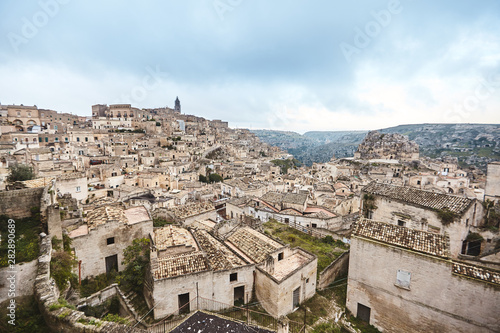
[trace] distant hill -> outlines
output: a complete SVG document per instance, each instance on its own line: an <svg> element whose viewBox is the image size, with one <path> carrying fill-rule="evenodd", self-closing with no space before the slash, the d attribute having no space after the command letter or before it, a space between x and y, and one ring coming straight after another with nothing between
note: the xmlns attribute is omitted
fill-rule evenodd
<svg viewBox="0 0 500 333"><path fill-rule="evenodd" d="M500 124L415 124L411 125L402 125L377 130L383 133L400 133L420 145L420 155L434 158L442 156L456 156L462 166L474 165L484 169L489 162L500 159ZM289 131L252 130L262 141L286 150L304 164L311 165L315 162L322 163L329 161L333 156L340 157L348 157L352 156L368 131L315 131L307 132L302 135L298 133Z"/></svg>

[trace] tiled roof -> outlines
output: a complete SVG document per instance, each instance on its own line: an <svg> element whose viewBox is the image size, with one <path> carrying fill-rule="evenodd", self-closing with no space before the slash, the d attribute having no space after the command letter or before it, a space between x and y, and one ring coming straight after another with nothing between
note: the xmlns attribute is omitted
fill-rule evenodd
<svg viewBox="0 0 500 333"><path fill-rule="evenodd" d="M500 272L489 270L484 268L466 264L454 262L453 265L453 273L470 277L476 279L500 285Z"/></svg>
<svg viewBox="0 0 500 333"><path fill-rule="evenodd" d="M195 249L197 249L196 243L190 232L186 229L178 226L169 225L162 228L156 229L154 232L154 237L155 245L158 250L165 250L169 247L183 245L188 247L191 246Z"/></svg>
<svg viewBox="0 0 500 333"><path fill-rule="evenodd" d="M220 242L212 236L205 230L196 230L192 232L198 241L202 250L206 252L208 260L211 266L215 270L219 270L230 269L239 266L245 265L245 262L229 250L224 244Z"/></svg>
<svg viewBox="0 0 500 333"><path fill-rule="evenodd" d="M308 195L306 194L287 193L284 197L283 199L283 203L298 204L303 205L307 200Z"/></svg>
<svg viewBox="0 0 500 333"><path fill-rule="evenodd" d="M181 219L200 214L210 211L215 209L212 203L207 201L208 202L201 202L183 205L172 208L171 210L174 214L176 216Z"/></svg>
<svg viewBox="0 0 500 333"><path fill-rule="evenodd" d="M127 223L128 221L125 215L123 206L120 204L116 204L112 205L106 205L98 207L92 210L87 212L87 222L89 230L95 228L100 225L108 222L109 221L118 221L123 223Z"/></svg>
<svg viewBox="0 0 500 333"><path fill-rule="evenodd" d="M261 197L261 199L265 201L273 204L280 203L282 202L284 195L285 194L273 192L268 192Z"/></svg>
<svg viewBox="0 0 500 333"><path fill-rule="evenodd" d="M232 235L228 237L228 240L253 261L257 263L264 261L269 254L284 246L261 233L260 233L248 227L244 227L237 230Z"/></svg>
<svg viewBox="0 0 500 333"><path fill-rule="evenodd" d="M433 233L422 231L412 229L387 223L374 221L365 219L361 219L356 224L353 230L353 235L371 239L390 244L431 255L445 258L449 258L448 241L447 237Z"/></svg>
<svg viewBox="0 0 500 333"><path fill-rule="evenodd" d="M198 272L205 271L209 269L208 263L206 259L201 252L190 252L190 253L171 256L166 257L162 258L158 258L158 264L156 269L154 269L153 274L155 279L160 279L172 277Z"/></svg>
<svg viewBox="0 0 500 333"><path fill-rule="evenodd" d="M455 213L462 215L468 208L472 204L473 200L467 198L421 190L411 187L406 187L372 182L363 189L364 192L406 202L433 209L447 209Z"/></svg>

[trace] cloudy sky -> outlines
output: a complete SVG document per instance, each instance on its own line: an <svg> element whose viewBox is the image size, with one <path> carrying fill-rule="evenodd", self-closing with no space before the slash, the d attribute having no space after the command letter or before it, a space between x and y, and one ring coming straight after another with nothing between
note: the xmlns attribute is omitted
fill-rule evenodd
<svg viewBox="0 0 500 333"><path fill-rule="evenodd" d="M298 131L325 130L375 129L402 124L430 122L500 123L500 1L418 1L414 0L388 1L363 0L355 1L288 1L242 0L126 1L54 0L27 1L5 0L0 2L0 100L4 104L21 104L90 116L92 104L130 103L137 107L173 106L175 97L179 95L184 113L229 121L231 127L280 129Z"/></svg>

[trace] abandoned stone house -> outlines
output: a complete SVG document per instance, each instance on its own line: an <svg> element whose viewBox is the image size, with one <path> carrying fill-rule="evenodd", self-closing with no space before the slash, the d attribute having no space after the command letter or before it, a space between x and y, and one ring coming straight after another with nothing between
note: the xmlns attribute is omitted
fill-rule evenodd
<svg viewBox="0 0 500 333"><path fill-rule="evenodd" d="M244 304L250 300L253 289L253 278L254 264L245 261L205 230L189 230L176 226L169 226L157 229L152 233L153 247L151 254L151 268L146 280L144 292L148 305L154 308L154 319L162 318L171 314L199 309L211 310L210 305L213 303L200 301L200 299L212 300L230 305L237 304ZM190 302L195 298L197 302Z"/></svg>
<svg viewBox="0 0 500 333"><path fill-rule="evenodd" d="M87 215L82 224L72 225L67 228L69 237L72 239L72 245L74 248L75 254L79 261L81 278L95 276L104 273L108 273L114 269L118 271L123 270L123 252L126 247L132 244L133 239L147 237L153 230L153 222L147 210L142 206L137 206L126 209L123 203L115 203L113 204L106 204L98 206L87 212Z"/></svg>
<svg viewBox="0 0 500 333"><path fill-rule="evenodd" d="M244 227L236 230L226 237L225 243L248 262L256 264L255 275L255 291L257 298L268 312L275 317L283 316L293 311L298 305L311 297L315 294L317 269L317 256L299 248L291 248L249 227Z"/></svg>
<svg viewBox="0 0 500 333"><path fill-rule="evenodd" d="M220 240L204 229L187 229L173 225L157 229L152 233L153 247L151 254L151 268L146 280L144 292L148 305L154 308L154 315L156 319L172 314L202 309L209 311L216 301L217 306L241 305L250 301L255 287L255 294L268 312L277 317L291 312L301 303L315 294L317 260L315 256L298 248L292 249L248 227L238 228L225 235L226 240Z"/></svg>
<svg viewBox="0 0 500 333"><path fill-rule="evenodd" d="M481 225L484 212L483 206L478 200L446 194L427 191L414 188L372 182L362 189L361 196L362 200L360 209L367 218L419 230L432 232L443 235L448 234L450 241L450 249L452 257L457 257L460 253L467 254L472 254L467 238L472 228Z"/></svg>
<svg viewBox="0 0 500 333"><path fill-rule="evenodd" d="M500 311L500 272L483 267L457 261L451 258L448 239L445 235L403 227L393 224L363 219L355 225L351 239L347 296L347 308L356 316L385 332L499 332L500 322L498 315Z"/></svg>

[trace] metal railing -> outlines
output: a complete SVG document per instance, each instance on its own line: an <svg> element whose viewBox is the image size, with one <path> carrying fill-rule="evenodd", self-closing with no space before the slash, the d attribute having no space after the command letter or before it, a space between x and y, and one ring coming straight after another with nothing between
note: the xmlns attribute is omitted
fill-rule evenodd
<svg viewBox="0 0 500 333"><path fill-rule="evenodd" d="M188 308L194 311L202 309L245 324L251 326L263 328L274 331L278 331L279 326L288 325L288 332L293 333L298 333L305 332L305 323L300 323L292 321L283 322L269 314L250 309L259 305L259 303L246 304L245 307L241 307L201 297L196 297L188 303L179 308L174 314L167 316L165 320L154 325L148 328L148 333L166 333L171 331L186 319L190 315L178 315Z"/></svg>

